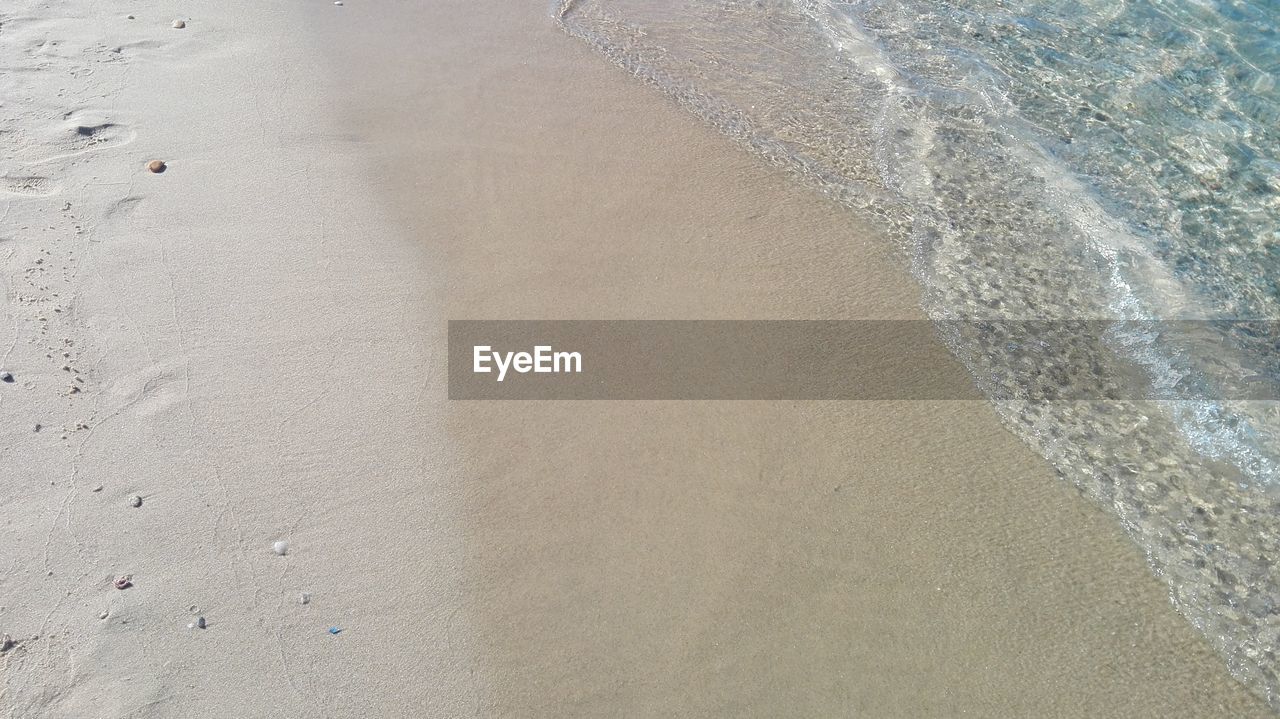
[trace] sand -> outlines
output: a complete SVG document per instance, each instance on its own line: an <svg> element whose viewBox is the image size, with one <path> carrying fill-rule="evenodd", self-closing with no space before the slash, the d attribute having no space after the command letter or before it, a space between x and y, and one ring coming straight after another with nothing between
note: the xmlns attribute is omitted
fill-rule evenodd
<svg viewBox="0 0 1280 719"><path fill-rule="evenodd" d="M16 381L0 385L0 628L17 642L0 656L0 712L9 717L594 716L717 715L1266 716L1171 605L1124 534L1002 428L985 403L450 402L445 398L444 325L448 318L917 318L916 292L900 258L833 204L745 153L557 29L544 3L311 2L282 10L244 0L201 6L142 0L120 10L76 0L55 13L33 0L17 0L0 11L4 154L0 242L5 300L0 362Z"/></svg>

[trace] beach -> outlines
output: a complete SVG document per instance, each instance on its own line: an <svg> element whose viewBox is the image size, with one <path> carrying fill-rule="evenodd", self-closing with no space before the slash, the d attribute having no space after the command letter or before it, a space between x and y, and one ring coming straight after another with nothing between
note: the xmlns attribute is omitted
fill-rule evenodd
<svg viewBox="0 0 1280 719"><path fill-rule="evenodd" d="M1270 711L1180 613L1124 528L1005 427L989 402L449 401L445 323L460 319L926 319L907 257L835 200L753 154L566 32L546 3L311 2L283 9L240 0L205 7L150 0L109 8L79 0L59 12L22 0L1 11L5 152L0 238L5 307L0 393L0 632L12 639L0 658L0 713L7 717L598 716L1270 716Z"/></svg>

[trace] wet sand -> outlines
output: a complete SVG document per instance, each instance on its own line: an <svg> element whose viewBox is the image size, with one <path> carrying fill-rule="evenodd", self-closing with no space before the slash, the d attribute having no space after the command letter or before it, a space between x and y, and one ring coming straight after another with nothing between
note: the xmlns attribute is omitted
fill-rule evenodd
<svg viewBox="0 0 1280 719"><path fill-rule="evenodd" d="M747 715L1258 716L1267 714L1179 615L1122 531L1000 426L992 410L981 402L737 403L453 402L445 408L452 463L465 487L460 526L465 538L467 616L483 678L482 713L517 715ZM341 110L364 128L379 165L394 177L392 207L441 270L443 319L582 318L917 318L916 292L902 260L837 206L761 163L556 28L541 2L498 9L448 3L387 13L356 10L347 24L322 28L321 37L348 37L332 67L351 84L376 68L396 67L398 83L360 86ZM431 31L419 45L379 42L405 26Z"/></svg>

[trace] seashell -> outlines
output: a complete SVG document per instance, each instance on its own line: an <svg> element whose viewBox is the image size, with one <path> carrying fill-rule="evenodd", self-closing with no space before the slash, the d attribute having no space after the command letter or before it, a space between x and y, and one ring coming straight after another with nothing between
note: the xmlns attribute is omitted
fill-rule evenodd
<svg viewBox="0 0 1280 719"><path fill-rule="evenodd" d="M147 163L147 168L150 172L159 174L164 172L167 168L166 163L160 160L153 160Z"/></svg>
<svg viewBox="0 0 1280 719"><path fill-rule="evenodd" d="M118 577L113 581L113 585L119 590L123 590L132 586L131 577L130 575L123 575Z"/></svg>
<svg viewBox="0 0 1280 719"><path fill-rule="evenodd" d="M176 29L182 29L186 27L185 22L181 19L177 20L173 20L172 27Z"/></svg>

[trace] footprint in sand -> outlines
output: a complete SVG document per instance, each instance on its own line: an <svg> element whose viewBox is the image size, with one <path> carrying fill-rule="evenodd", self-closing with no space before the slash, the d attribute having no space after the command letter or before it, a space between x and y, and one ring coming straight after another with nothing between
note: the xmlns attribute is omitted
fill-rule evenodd
<svg viewBox="0 0 1280 719"><path fill-rule="evenodd" d="M125 126L116 123L105 122L96 124L79 124L74 127L74 136L67 141L68 146L78 146L80 151L128 144L136 138L136 132Z"/></svg>
<svg viewBox="0 0 1280 719"><path fill-rule="evenodd" d="M127 217L133 214L141 203L144 198L132 195L112 202L103 212L102 217L103 222Z"/></svg>
<svg viewBox="0 0 1280 719"><path fill-rule="evenodd" d="M9 175L0 176L0 192L7 194L29 197L45 197L55 194L60 191L61 187L52 182L49 178L31 175Z"/></svg>
<svg viewBox="0 0 1280 719"><path fill-rule="evenodd" d="M67 113L67 117L71 122L46 132L42 142L32 144L28 149L31 156L22 159L26 164L37 165L74 157L92 151L127 145L136 139L136 132L124 124L102 120L97 118L72 118L73 113ZM38 153L52 153L42 156L34 156Z"/></svg>

